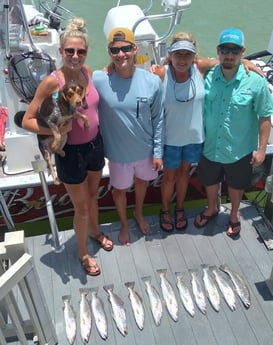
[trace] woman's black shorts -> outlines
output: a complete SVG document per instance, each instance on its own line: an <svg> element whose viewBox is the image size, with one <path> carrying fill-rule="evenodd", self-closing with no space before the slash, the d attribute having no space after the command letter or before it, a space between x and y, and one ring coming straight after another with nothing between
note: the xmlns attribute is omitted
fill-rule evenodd
<svg viewBox="0 0 273 345"><path fill-rule="evenodd" d="M64 148L65 156L63 157L55 153L55 162L58 176L61 182L69 184L77 184L81 183L85 180L88 171L100 171L105 166L104 153L103 140L100 132L96 137L96 138L89 142L84 144L74 145L66 144Z"/></svg>

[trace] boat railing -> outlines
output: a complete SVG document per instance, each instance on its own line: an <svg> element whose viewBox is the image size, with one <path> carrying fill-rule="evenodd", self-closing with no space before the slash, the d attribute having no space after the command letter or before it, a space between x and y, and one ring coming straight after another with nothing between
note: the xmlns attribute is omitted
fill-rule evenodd
<svg viewBox="0 0 273 345"><path fill-rule="evenodd" d="M0 341L1 345L8 345L9 339L17 339L21 345L29 345L29 336L32 336L35 344L44 345L56 345L58 342L56 332L48 310L37 272L34 265L33 257L27 253L25 246L23 231L6 232L4 242L0 242L0 324ZM17 302L20 298L20 303Z"/></svg>
<svg viewBox="0 0 273 345"><path fill-rule="evenodd" d="M40 37L44 36L48 33L48 29L56 29L57 31L63 28L68 20L74 16L72 12L60 5L61 0L45 0L39 1L39 6L38 10L32 0L30 4L25 2L27 0L4 0L3 6L4 10L3 11L4 23L2 35L3 37L5 47L6 55L8 59L12 56L12 50L16 53L22 51L27 46L21 42L27 42L28 52L31 48L32 51L40 51L41 49L34 38L38 35Z"/></svg>
<svg viewBox="0 0 273 345"><path fill-rule="evenodd" d="M39 0L39 9L44 12L45 17L49 19L49 23L50 27L57 29L57 30L62 29L66 26L67 21L73 17L74 17L74 14L66 8L61 5L61 0Z"/></svg>
<svg viewBox="0 0 273 345"><path fill-rule="evenodd" d="M18 49L23 39L27 39L32 50L36 51L40 50L35 46L31 33L29 29L28 22L24 6L22 0L15 0L10 7L10 0L5 0L4 8L5 26L5 43L6 57L9 59L11 56L11 46Z"/></svg>

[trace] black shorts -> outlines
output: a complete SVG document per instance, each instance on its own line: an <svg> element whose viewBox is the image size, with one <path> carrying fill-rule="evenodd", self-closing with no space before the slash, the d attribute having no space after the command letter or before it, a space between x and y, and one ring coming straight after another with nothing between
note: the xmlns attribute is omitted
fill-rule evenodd
<svg viewBox="0 0 273 345"><path fill-rule="evenodd" d="M252 153L233 163L225 164L211 161L202 155L201 160L199 164L198 172L199 180L203 186L208 186L216 184L221 182L225 182L231 188L240 190L250 188L252 177L252 166L250 162L252 158Z"/></svg>
<svg viewBox="0 0 273 345"><path fill-rule="evenodd" d="M105 166L103 141L100 132L96 137L96 138L89 142L84 144L72 145L66 144L64 148L65 157L55 154L55 160L57 172L59 178L61 182L69 184L77 184L81 183L85 180L88 171L100 171Z"/></svg>

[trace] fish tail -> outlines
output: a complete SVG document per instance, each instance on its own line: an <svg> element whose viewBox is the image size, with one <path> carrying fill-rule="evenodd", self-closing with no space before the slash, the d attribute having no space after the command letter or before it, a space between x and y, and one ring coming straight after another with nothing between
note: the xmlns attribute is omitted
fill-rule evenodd
<svg viewBox="0 0 273 345"><path fill-rule="evenodd" d="M197 269L193 268L194 269L189 269L189 273L191 274L195 274L199 271Z"/></svg>
<svg viewBox="0 0 273 345"><path fill-rule="evenodd" d="M201 268L204 270L208 270L209 269L209 265L207 264L201 264Z"/></svg>
<svg viewBox="0 0 273 345"><path fill-rule="evenodd" d="M80 294L87 295L88 295L88 294L90 290L89 288L83 287L84 288L79 288L79 290Z"/></svg>
<svg viewBox="0 0 273 345"><path fill-rule="evenodd" d="M103 287L106 292L109 293L109 291L113 291L114 287L114 284L110 284L108 285L104 285Z"/></svg>
<svg viewBox="0 0 273 345"><path fill-rule="evenodd" d="M228 268L229 267L225 264L221 264L219 267L220 270L226 272L226 271Z"/></svg>
<svg viewBox="0 0 273 345"><path fill-rule="evenodd" d="M151 276L145 276L141 278L144 283L149 282L151 282Z"/></svg>
<svg viewBox="0 0 273 345"><path fill-rule="evenodd" d="M71 299L71 295L64 295L63 297L62 295L62 300L65 301L69 301L70 303Z"/></svg>
<svg viewBox="0 0 273 345"><path fill-rule="evenodd" d="M135 285L135 282L133 281L131 282L126 282L124 285L128 288L132 288L133 289Z"/></svg>
<svg viewBox="0 0 273 345"><path fill-rule="evenodd" d="M157 272L159 275L165 276L167 272L167 269L158 269Z"/></svg>
<svg viewBox="0 0 273 345"><path fill-rule="evenodd" d="M217 269L216 265L211 265L213 266L209 266L209 269L212 271Z"/></svg>
<svg viewBox="0 0 273 345"><path fill-rule="evenodd" d="M93 295L97 295L99 290L99 287L93 287L91 288L90 289L90 293Z"/></svg>

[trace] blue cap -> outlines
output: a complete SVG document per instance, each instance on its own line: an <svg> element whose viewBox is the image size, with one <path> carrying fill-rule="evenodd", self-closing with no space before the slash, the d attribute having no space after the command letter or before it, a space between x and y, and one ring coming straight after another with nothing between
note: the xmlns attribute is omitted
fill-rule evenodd
<svg viewBox="0 0 273 345"><path fill-rule="evenodd" d="M241 47L245 46L244 45L244 34L239 29L233 28L229 28L222 31L222 32L219 37L219 45L221 45L229 43L237 45Z"/></svg>

